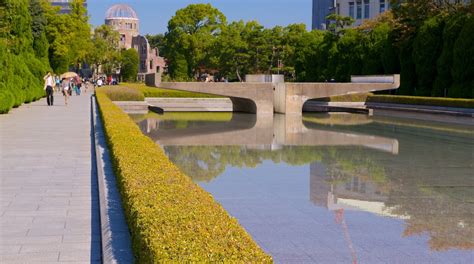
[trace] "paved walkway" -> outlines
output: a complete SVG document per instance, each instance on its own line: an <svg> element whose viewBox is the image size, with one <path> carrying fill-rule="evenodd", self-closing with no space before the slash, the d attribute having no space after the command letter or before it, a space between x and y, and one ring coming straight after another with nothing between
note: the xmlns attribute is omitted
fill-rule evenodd
<svg viewBox="0 0 474 264"><path fill-rule="evenodd" d="M89 263L100 262L101 255L99 210L97 180L92 152L90 101L90 93L71 97L67 108L61 95L55 93L55 106L47 107L45 99L28 105L24 105L7 115L0 115L0 263L77 262Z"/></svg>

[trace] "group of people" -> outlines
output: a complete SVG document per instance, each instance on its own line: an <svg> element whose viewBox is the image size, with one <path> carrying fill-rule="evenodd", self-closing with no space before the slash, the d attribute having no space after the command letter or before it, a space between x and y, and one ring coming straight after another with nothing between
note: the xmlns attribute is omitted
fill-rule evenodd
<svg viewBox="0 0 474 264"><path fill-rule="evenodd" d="M60 78L59 76L55 76L49 72L44 77L45 84L44 87L47 97L47 102L48 106L54 105L54 91L58 92L62 92L65 99L65 104L67 107L69 96L73 96L73 92L78 96L80 95L83 87L86 94L90 84L90 81L87 79L82 79L78 76L71 78L64 78L66 77Z"/></svg>

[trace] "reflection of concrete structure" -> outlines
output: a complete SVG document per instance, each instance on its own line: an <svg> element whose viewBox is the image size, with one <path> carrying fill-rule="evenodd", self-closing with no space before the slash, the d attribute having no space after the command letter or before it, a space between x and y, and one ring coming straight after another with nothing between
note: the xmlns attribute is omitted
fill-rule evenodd
<svg viewBox="0 0 474 264"><path fill-rule="evenodd" d="M156 74L159 81L166 64L163 58L159 56L159 51L155 48L151 48L147 39L139 34L139 19L135 11L130 6L123 4L117 4L109 8L106 13L105 23L120 33L120 48L127 49L134 48L138 52L140 60L139 65L138 78L140 81L144 81L147 74Z"/></svg>
<svg viewBox="0 0 474 264"><path fill-rule="evenodd" d="M356 175L352 175L348 181L342 183L334 181L327 172L327 167L319 163L312 163L310 166L310 200L317 205L324 207L332 211L343 210L365 211L380 215L407 219L410 217L397 215L390 213L394 209L385 206L385 202L388 200L388 196L374 183L367 181Z"/></svg>
<svg viewBox="0 0 474 264"><path fill-rule="evenodd" d="M267 146L266 149L273 149L283 145L300 146L364 146L370 148L395 154L398 154L398 141L394 139L361 134L335 132L318 129L309 129L304 126L301 118L297 119L293 118L289 122L285 115L277 115L273 118L255 116L253 115L238 114L233 116L231 122L206 123L205 125L181 129L158 129L160 120L149 119L144 121L141 125L142 131L146 131L147 135L158 141L160 145L164 146L169 145L182 145L186 146L207 145L219 146L226 145Z"/></svg>
<svg viewBox="0 0 474 264"><path fill-rule="evenodd" d="M163 88L187 91L225 96L231 97L233 105L234 111L262 114L273 114L273 112L288 114L294 114L301 115L303 106L305 102L311 99L328 97L333 96L396 89L400 86L400 75L394 75L392 76L367 76L353 77L351 83L250 83L200 83L196 82L188 83L172 83L166 82L158 83L154 83L154 86Z"/></svg>

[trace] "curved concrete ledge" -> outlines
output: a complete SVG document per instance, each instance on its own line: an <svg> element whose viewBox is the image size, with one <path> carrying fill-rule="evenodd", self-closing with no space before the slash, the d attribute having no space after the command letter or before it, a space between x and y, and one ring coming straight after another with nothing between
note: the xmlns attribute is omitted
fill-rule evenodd
<svg viewBox="0 0 474 264"><path fill-rule="evenodd" d="M95 146L95 153L97 168L99 190L101 231L102 253L102 263L133 263L134 259L132 251L130 235L123 211L120 195L116 185L112 164L107 146L100 116L97 110L98 107L95 100L95 97L91 97L92 116L93 122L93 131Z"/></svg>
<svg viewBox="0 0 474 264"><path fill-rule="evenodd" d="M166 112L227 112L233 112L233 107L231 99L227 98L145 98L145 100L148 104L150 106L158 107L162 109Z"/></svg>
<svg viewBox="0 0 474 264"><path fill-rule="evenodd" d="M148 103L143 101L114 101L113 103L118 106L125 112L131 114L146 114L148 111Z"/></svg>
<svg viewBox="0 0 474 264"><path fill-rule="evenodd" d="M192 82L162 82L157 85L161 88L186 91L225 96L230 97L233 103L233 111L240 112L246 112L251 113L273 115L273 83L214 83Z"/></svg>

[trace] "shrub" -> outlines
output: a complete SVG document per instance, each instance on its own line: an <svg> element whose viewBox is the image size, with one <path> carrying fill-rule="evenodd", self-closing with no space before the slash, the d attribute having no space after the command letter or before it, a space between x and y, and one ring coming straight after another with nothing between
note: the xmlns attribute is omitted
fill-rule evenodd
<svg viewBox="0 0 474 264"><path fill-rule="evenodd" d="M116 86L118 87L111 86L113 87L103 87L98 89L98 91L100 91L106 94L110 100L115 101L144 101L144 97L142 93L139 90L131 88L120 86Z"/></svg>
<svg viewBox="0 0 474 264"><path fill-rule="evenodd" d="M474 99L460 99L450 98L428 97L406 96L377 95L372 95L367 98L367 102L380 103L385 103L408 104L419 105L438 106L451 107L470 108L474 108Z"/></svg>
<svg viewBox="0 0 474 264"><path fill-rule="evenodd" d="M221 262L265 263L272 261L271 257L265 254L240 225L210 195L194 183L175 166L152 140L144 135L130 118L109 100L104 91L100 88L97 92L97 97L108 143L124 206L125 213L131 233L134 253L138 263L147 263L170 262L180 263L195 262Z"/></svg>

